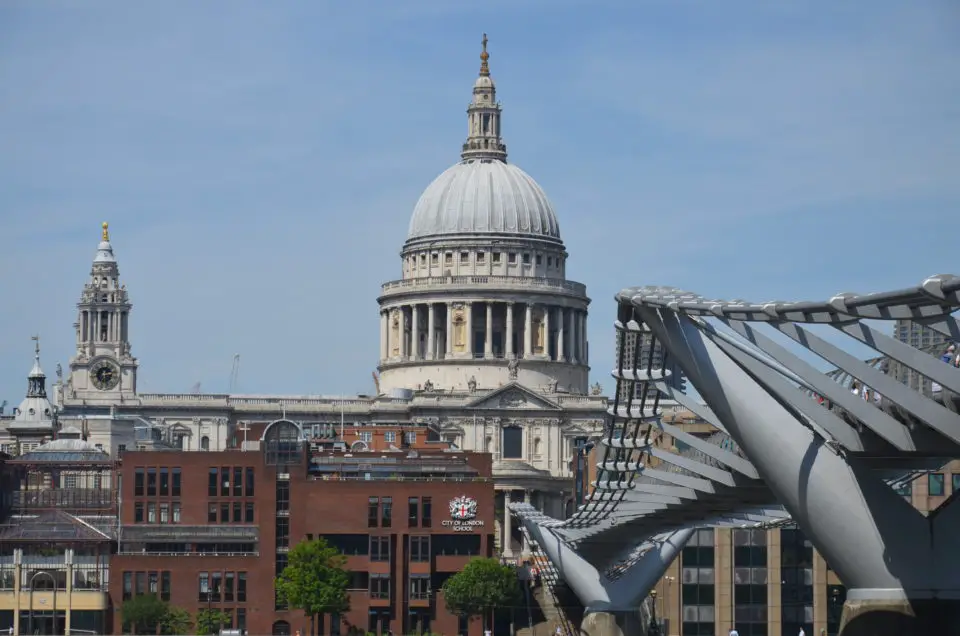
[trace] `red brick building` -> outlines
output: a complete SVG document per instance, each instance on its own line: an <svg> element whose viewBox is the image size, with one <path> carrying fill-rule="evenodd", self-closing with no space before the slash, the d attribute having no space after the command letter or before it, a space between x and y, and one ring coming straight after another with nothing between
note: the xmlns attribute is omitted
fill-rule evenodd
<svg viewBox="0 0 960 636"><path fill-rule="evenodd" d="M246 629L252 634L309 634L309 622L300 611L277 607L273 581L286 564L287 550L303 539L322 537L346 554L353 577L350 612L342 616L324 616L318 634L435 632L480 635L479 622L466 626L446 612L440 589L444 581L475 556L490 556L493 550L494 496L489 455L438 450L345 452L319 449L313 452L295 423L280 420L266 429L258 451L189 452L173 451L127 452L122 459L119 552L111 558L110 594L114 613L114 633L122 633L119 609L126 598L152 592L195 615L201 609L221 609L231 617L230 627Z"/></svg>

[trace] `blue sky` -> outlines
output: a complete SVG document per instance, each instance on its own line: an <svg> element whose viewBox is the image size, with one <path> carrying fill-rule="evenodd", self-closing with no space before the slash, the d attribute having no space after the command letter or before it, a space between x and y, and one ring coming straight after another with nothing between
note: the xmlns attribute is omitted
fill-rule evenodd
<svg viewBox="0 0 960 636"><path fill-rule="evenodd" d="M370 392L379 349L377 298L380 283L400 277L399 252L417 196L436 175L456 161L466 130L465 109L478 67L479 35L487 31L511 159L542 183L557 211L570 257L569 277L586 283L593 300L589 330L594 378L610 386L616 290L638 284L670 284L715 297L817 299L842 291L872 291L910 285L933 273L960 272L957 255L960 183L960 8L950 1L784 2L502 0L468 3L431 0L329 2L30 2L0 4L0 216L5 240L0 251L0 399L19 400L25 389L34 332L41 334L47 373L73 353L75 307L105 220L109 221L122 276L135 304L131 328L144 391L226 390L234 353L242 354L238 392L331 393Z"/></svg>

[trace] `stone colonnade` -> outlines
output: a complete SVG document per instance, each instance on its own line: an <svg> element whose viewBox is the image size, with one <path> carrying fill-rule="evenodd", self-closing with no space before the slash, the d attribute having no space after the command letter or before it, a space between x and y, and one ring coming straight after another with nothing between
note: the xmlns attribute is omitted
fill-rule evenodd
<svg viewBox="0 0 960 636"><path fill-rule="evenodd" d="M586 329L586 310L553 305L490 301L471 302L434 302L399 305L381 310L381 360L438 360L448 358L527 358L588 364L588 351Z"/></svg>
<svg viewBox="0 0 960 636"><path fill-rule="evenodd" d="M556 515L558 511L549 509L550 500L559 499L551 503L562 506L563 502L563 493L517 488L497 488L497 493L503 493L503 514L501 530L501 556L506 559L513 559L519 557L525 559L530 557L531 553L526 534L522 535L521 551L519 555L514 551L510 541L515 523L509 510L509 504L523 502L529 504L548 515Z"/></svg>

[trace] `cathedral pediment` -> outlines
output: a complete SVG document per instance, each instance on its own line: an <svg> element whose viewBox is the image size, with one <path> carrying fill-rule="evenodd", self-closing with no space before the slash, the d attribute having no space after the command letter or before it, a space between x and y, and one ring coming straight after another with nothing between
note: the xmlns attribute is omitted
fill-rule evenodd
<svg viewBox="0 0 960 636"><path fill-rule="evenodd" d="M513 382L476 399L467 405L467 408L478 409L495 409L500 410L504 409L517 410L552 410L559 411L563 410L558 404L531 390L518 383Z"/></svg>

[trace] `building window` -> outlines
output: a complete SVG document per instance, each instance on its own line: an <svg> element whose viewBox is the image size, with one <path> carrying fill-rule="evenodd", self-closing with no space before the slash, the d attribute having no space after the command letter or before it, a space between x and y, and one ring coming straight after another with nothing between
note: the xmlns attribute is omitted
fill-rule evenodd
<svg viewBox="0 0 960 636"><path fill-rule="evenodd" d="M409 445L415 445L417 442L417 433L412 431L404 432L404 442Z"/></svg>
<svg viewBox="0 0 960 636"><path fill-rule="evenodd" d="M493 263L495 263L499 264L501 261L501 253L497 252L493 252L491 255L491 259Z"/></svg>
<svg viewBox="0 0 960 636"><path fill-rule="evenodd" d="M390 558L390 538L386 536L372 536L370 539L370 562L387 562Z"/></svg>
<svg viewBox="0 0 960 636"><path fill-rule="evenodd" d="M508 253L508 263L511 264L515 264L517 259L516 258L516 253Z"/></svg>
<svg viewBox="0 0 960 636"><path fill-rule="evenodd" d="M161 503L159 506L160 513L159 518L161 524L166 524L170 522L169 513L169 504L165 503Z"/></svg>
<svg viewBox="0 0 960 636"><path fill-rule="evenodd" d="M524 253L522 259L523 257L523 264L527 265L530 264L531 260L530 255L529 253Z"/></svg>
<svg viewBox="0 0 960 636"><path fill-rule="evenodd" d="M234 598L234 588L235 574L232 572L225 572L224 591L224 602L233 602Z"/></svg>
<svg viewBox="0 0 960 636"><path fill-rule="evenodd" d="M286 546L289 545L289 536L290 532L289 525L289 517L278 517L276 520L276 537L277 545L282 545Z"/></svg>
<svg viewBox="0 0 960 636"><path fill-rule="evenodd" d="M502 428L502 459L522 459L522 429L517 426L506 426Z"/></svg>
<svg viewBox="0 0 960 636"><path fill-rule="evenodd" d="M430 580L429 575L410 575L410 588L409 592L410 596L410 600L428 600L430 595Z"/></svg>
<svg viewBox="0 0 960 636"><path fill-rule="evenodd" d="M209 451L210 447L210 441L208 436L202 436L200 442L200 446L202 451Z"/></svg>
<svg viewBox="0 0 960 636"><path fill-rule="evenodd" d="M393 431L386 431L384 434L384 442L392 444L396 442L396 433Z"/></svg>
<svg viewBox="0 0 960 636"><path fill-rule="evenodd" d="M410 497L408 500L408 527L415 528L419 526L419 499L416 497Z"/></svg>
<svg viewBox="0 0 960 636"><path fill-rule="evenodd" d="M383 497L381 501L381 527L388 528L392 526L392 497Z"/></svg>
<svg viewBox="0 0 960 636"><path fill-rule="evenodd" d="M147 471L147 490L146 492L147 496L157 496L157 472L155 468L149 468Z"/></svg>
<svg viewBox="0 0 960 636"><path fill-rule="evenodd" d="M182 476L180 468L173 468L172 473L172 482L171 495L174 497L181 497Z"/></svg>
<svg viewBox="0 0 960 636"><path fill-rule="evenodd" d="M247 572L238 572L237 577L237 602L246 602L247 598Z"/></svg>
<svg viewBox="0 0 960 636"><path fill-rule="evenodd" d="M241 523L243 520L243 509L242 502L238 501L233 501L233 523Z"/></svg>
<svg viewBox="0 0 960 636"><path fill-rule="evenodd" d="M928 494L931 496L943 496L945 493L945 479L943 473L930 473L928 476Z"/></svg>
<svg viewBox="0 0 960 636"><path fill-rule="evenodd" d="M216 504L208 504L208 523L216 524L218 520L218 509Z"/></svg>
<svg viewBox="0 0 960 636"><path fill-rule="evenodd" d="M390 574L377 574L371 573L369 580L370 582L369 595L371 599L389 600L390 596Z"/></svg>
<svg viewBox="0 0 960 636"><path fill-rule="evenodd" d="M148 503L147 508L147 523L157 523L157 512L155 503Z"/></svg>
<svg viewBox="0 0 960 636"><path fill-rule="evenodd" d="M169 496L169 472L168 468L162 467L160 470L159 495L162 496Z"/></svg>
<svg viewBox="0 0 960 636"><path fill-rule="evenodd" d="M811 543L798 528L785 528L780 531L781 551L781 621L783 633L799 633L801 628L808 633L813 634L813 548Z"/></svg>
<svg viewBox="0 0 960 636"><path fill-rule="evenodd" d="M220 504L220 523L230 523L230 504L225 502Z"/></svg>
<svg viewBox="0 0 960 636"><path fill-rule="evenodd" d="M483 252L477 252L476 255L476 260L477 264L483 264L485 261L485 253Z"/></svg>
<svg viewBox="0 0 960 636"><path fill-rule="evenodd" d="M255 493L254 469L249 467L245 469L246 483L246 490L245 495L248 497L253 497Z"/></svg>
<svg viewBox="0 0 960 636"><path fill-rule="evenodd" d="M460 262L464 264L470 263L469 262L469 252L461 252L460 255Z"/></svg>
<svg viewBox="0 0 960 636"><path fill-rule="evenodd" d="M245 502L244 523L254 523L254 502Z"/></svg>
<svg viewBox="0 0 960 636"><path fill-rule="evenodd" d="M372 443L372 431L358 431L357 436L360 441L367 443Z"/></svg>
<svg viewBox="0 0 960 636"><path fill-rule="evenodd" d="M123 586L122 597L124 601L130 600L133 595L133 572L123 572L122 578L123 582Z"/></svg>
<svg viewBox="0 0 960 636"><path fill-rule="evenodd" d="M160 592L160 598L164 601L169 601L171 596L171 571L164 571L161 573Z"/></svg>
<svg viewBox="0 0 960 636"><path fill-rule="evenodd" d="M431 497L422 497L422 527L429 528L432 526L432 501Z"/></svg>
<svg viewBox="0 0 960 636"><path fill-rule="evenodd" d="M908 482L898 483L895 489L898 495L903 496L908 498L912 496L912 482Z"/></svg>
<svg viewBox="0 0 960 636"><path fill-rule="evenodd" d="M172 523L181 523L181 502L172 502Z"/></svg>
<svg viewBox="0 0 960 636"><path fill-rule="evenodd" d="M198 576L198 602L208 602L210 600L209 576L207 572L200 572Z"/></svg>
<svg viewBox="0 0 960 636"><path fill-rule="evenodd" d="M214 602L220 602L222 590L222 572L212 572L210 578L210 600Z"/></svg>
<svg viewBox="0 0 960 636"><path fill-rule="evenodd" d="M157 594L159 590L159 572L149 572L148 577L148 589L149 593L153 594Z"/></svg>
<svg viewBox="0 0 960 636"><path fill-rule="evenodd" d="M220 496L230 496L230 469L227 467L221 467L220 472L221 485L220 490Z"/></svg>
<svg viewBox="0 0 960 636"><path fill-rule="evenodd" d="M135 511L134 520L135 523L144 523L144 502L136 502L134 508Z"/></svg>
<svg viewBox="0 0 960 636"><path fill-rule="evenodd" d="M242 467L234 467L233 472L233 497L239 497L243 495L243 471Z"/></svg>
<svg viewBox="0 0 960 636"><path fill-rule="evenodd" d="M247 628L246 615L246 609L241 607L236 609L236 628L241 631L241 634L245 632Z"/></svg>
<svg viewBox="0 0 960 636"><path fill-rule="evenodd" d="M216 497L218 492L218 469L214 467L209 469L208 480L208 497Z"/></svg>
<svg viewBox="0 0 960 636"><path fill-rule="evenodd" d="M758 529L735 529L732 535L734 554L734 585L735 621L740 632L751 636L765 636L767 632L768 615L767 596L767 562L766 531Z"/></svg>
<svg viewBox="0 0 960 636"><path fill-rule="evenodd" d="M952 493L955 493L960 490L960 473L953 473L951 476L951 481Z"/></svg>
<svg viewBox="0 0 960 636"><path fill-rule="evenodd" d="M541 254L537 254L535 258L536 265L542 265L542 256Z"/></svg>
<svg viewBox="0 0 960 636"><path fill-rule="evenodd" d="M134 491L134 496L144 496L145 480L145 472L143 468L135 468Z"/></svg>
<svg viewBox="0 0 960 636"><path fill-rule="evenodd" d="M715 576L714 563L715 557L713 529L698 529L682 551L682 574L681 587L682 615L682 634L713 634L715 618Z"/></svg>
<svg viewBox="0 0 960 636"><path fill-rule="evenodd" d="M378 527L379 505L379 499L376 497L370 497L368 500L368 527L373 528Z"/></svg>
<svg viewBox="0 0 960 636"><path fill-rule="evenodd" d="M430 545L429 536L410 536L410 562L428 562L430 559Z"/></svg>

